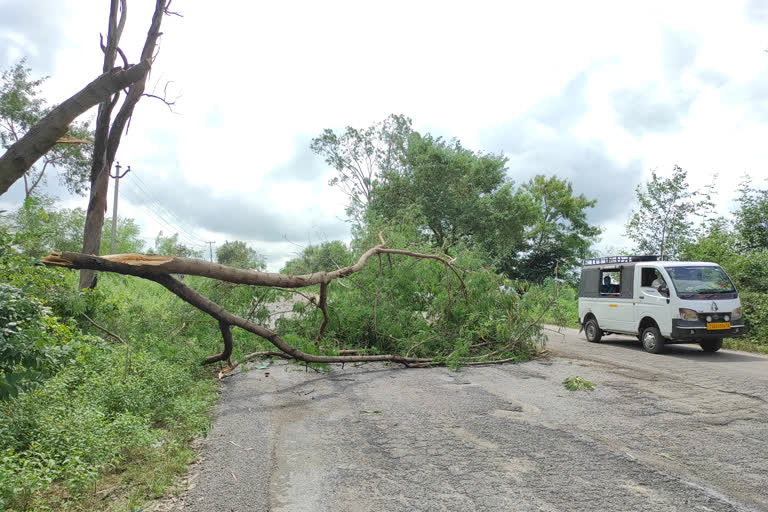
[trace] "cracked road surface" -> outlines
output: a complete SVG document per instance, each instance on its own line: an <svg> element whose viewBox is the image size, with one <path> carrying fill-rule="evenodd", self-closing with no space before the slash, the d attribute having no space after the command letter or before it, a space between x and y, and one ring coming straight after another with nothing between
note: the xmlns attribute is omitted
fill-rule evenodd
<svg viewBox="0 0 768 512"><path fill-rule="evenodd" d="M202 461L194 469L194 483L177 502L156 510L221 511L641 511L768 511L768 357L736 352L705 353L696 346L670 346L667 355L646 354L630 338L608 337L600 344L590 344L569 328L562 334L550 333L550 358L518 365L465 368L458 373L444 368L409 369L381 364L335 366L324 374L278 362L267 370L254 369L224 380L216 422L204 444ZM594 392L568 392L561 383L568 376L580 376L597 384Z"/></svg>

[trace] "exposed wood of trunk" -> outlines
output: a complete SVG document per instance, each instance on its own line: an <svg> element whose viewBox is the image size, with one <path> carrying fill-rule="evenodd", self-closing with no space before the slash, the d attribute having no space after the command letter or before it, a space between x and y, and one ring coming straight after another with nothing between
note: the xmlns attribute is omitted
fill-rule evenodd
<svg viewBox="0 0 768 512"><path fill-rule="evenodd" d="M123 132L133 113L135 106L144 92L149 69L141 78L133 83L128 91L125 99L113 121L110 116L116 101L102 103L97 121L94 157L91 173L91 184L89 205L87 210L83 241L83 253L98 254L100 246L108 195L109 173L118 150ZM116 24L117 0L112 0L108 38L105 54L104 68L113 65L125 21L126 7L126 0L121 0L122 14L119 24ZM160 28L163 15L167 4L167 0L156 0L156 6L141 56L142 61L152 62L158 39L161 35ZM80 289L95 287L95 272L85 271L80 274Z"/></svg>
<svg viewBox="0 0 768 512"><path fill-rule="evenodd" d="M101 75L72 97L66 100L44 117L0 157L0 196L4 193L41 157L49 151L66 132L71 122L95 105L111 97L112 95L146 76L151 64L149 59L126 69L120 68L111 70Z"/></svg>
<svg viewBox="0 0 768 512"><path fill-rule="evenodd" d="M314 363L390 361L408 365L413 364L431 364L434 360L426 358L412 358L389 354L381 355L365 355L331 356L309 354L301 351L286 342L276 333L265 327L256 324L231 313L198 292L164 272L157 272L156 267L149 265L135 265L113 261L105 258L76 253L52 253L42 261L48 265L62 266L75 269L85 269L107 271L140 277L157 282L185 301L218 320L221 325L234 325L265 339L292 358L303 361ZM212 356L212 360L223 360L216 356Z"/></svg>

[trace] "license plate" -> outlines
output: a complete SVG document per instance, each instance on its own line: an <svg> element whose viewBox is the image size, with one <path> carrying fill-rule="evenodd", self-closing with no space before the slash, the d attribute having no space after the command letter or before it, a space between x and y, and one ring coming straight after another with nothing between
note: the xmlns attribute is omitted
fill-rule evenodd
<svg viewBox="0 0 768 512"><path fill-rule="evenodd" d="M730 329L730 322L718 322L716 323L708 323L707 326L707 330L717 330Z"/></svg>

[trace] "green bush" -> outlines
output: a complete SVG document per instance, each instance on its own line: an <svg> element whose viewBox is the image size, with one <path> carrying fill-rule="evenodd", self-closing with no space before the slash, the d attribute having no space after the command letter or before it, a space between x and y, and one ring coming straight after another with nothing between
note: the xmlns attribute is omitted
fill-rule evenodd
<svg viewBox="0 0 768 512"><path fill-rule="evenodd" d="M102 275L97 291L75 292L77 273L36 265L34 260L19 252L25 233L12 235L0 228L0 431L0 510L45 510L79 508L101 477L118 472L130 475L132 488L139 486L136 475L154 475L145 492L157 492L156 480L171 482L167 476L154 477L155 466L163 466L166 471L183 471L183 464L168 464L167 460L189 461L190 451L183 448L189 439L206 431L216 384L199 364L206 353L220 349L220 335L214 320L198 318L190 307L154 283L121 276ZM126 338L128 346L98 337L106 335L89 322L85 314ZM168 331L191 317L196 318L178 335ZM144 464L153 464L153 468L131 470Z"/></svg>
<svg viewBox="0 0 768 512"><path fill-rule="evenodd" d="M326 351L331 348L365 349L370 352L408 354L415 357L434 357L454 367L471 358L481 359L483 353L498 352L493 358L531 358L544 338L535 322L536 315L552 297L549 289L503 292L504 278L486 269L486 262L480 254L460 245L452 249L456 267L462 276L466 288L462 289L459 279L439 261L412 258L404 255L384 255L371 259L361 271L330 284L328 304L330 320L321 343ZM323 316L316 307L297 305L295 318L280 320L278 326L281 333L294 336L305 345L316 337ZM384 235L389 246L432 255L435 250L415 229L406 225L387 228ZM358 255L378 242L376 230L371 229L367 236L355 241Z"/></svg>

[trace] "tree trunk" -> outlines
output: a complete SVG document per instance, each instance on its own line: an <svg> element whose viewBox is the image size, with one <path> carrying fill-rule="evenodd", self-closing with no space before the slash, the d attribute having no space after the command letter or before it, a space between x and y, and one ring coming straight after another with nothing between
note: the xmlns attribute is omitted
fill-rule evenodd
<svg viewBox="0 0 768 512"><path fill-rule="evenodd" d="M115 159L122 135L133 113L134 108L144 92L149 69L146 74L132 84L126 95L125 99L113 121L111 115L117 100L117 95L110 101L105 101L101 104L97 121L93 163L91 173L91 184L89 205L86 214L83 242L83 253L98 255L100 246L105 214L107 209L107 199L109 184L109 172ZM126 0L119 0L122 11L119 23L117 21L118 0L112 0L111 5L107 45L104 49L104 69L108 68L114 64L126 13ZM158 39L161 34L160 29L162 18L169 0L156 0L156 7L141 55L142 61L152 62ZM96 274L91 270L82 270L80 276L79 289L94 288L96 284Z"/></svg>

